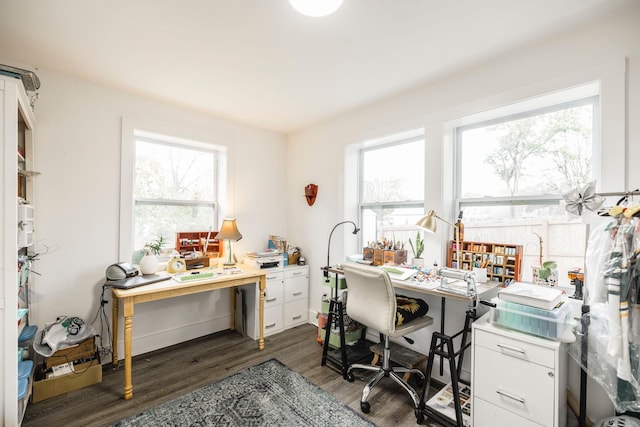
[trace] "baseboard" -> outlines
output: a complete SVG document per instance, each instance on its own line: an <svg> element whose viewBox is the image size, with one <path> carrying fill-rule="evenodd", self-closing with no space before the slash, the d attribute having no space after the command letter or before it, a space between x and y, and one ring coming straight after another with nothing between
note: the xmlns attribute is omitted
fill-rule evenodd
<svg viewBox="0 0 640 427"><path fill-rule="evenodd" d="M230 316L224 316L219 318L205 320L201 322L185 325L176 328L159 331L149 334L138 336L134 336L132 342L132 355L134 356L152 351L183 342L228 329L230 324ZM118 356L120 360L124 357L124 340L122 335L118 336ZM104 363L109 361L102 360Z"/></svg>

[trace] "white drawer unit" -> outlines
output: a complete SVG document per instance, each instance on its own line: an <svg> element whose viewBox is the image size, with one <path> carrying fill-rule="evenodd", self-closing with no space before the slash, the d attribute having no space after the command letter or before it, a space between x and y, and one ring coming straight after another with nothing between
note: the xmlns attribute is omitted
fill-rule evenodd
<svg viewBox="0 0 640 427"><path fill-rule="evenodd" d="M472 352L472 411L473 427L489 427L532 426L563 427L566 423L566 377L567 355L562 343L499 327L488 322L488 314L473 323Z"/></svg>
<svg viewBox="0 0 640 427"><path fill-rule="evenodd" d="M302 324L307 323L308 319L309 266L290 266L285 269L284 292L284 328L287 329Z"/></svg>
<svg viewBox="0 0 640 427"><path fill-rule="evenodd" d="M284 273L281 267L268 272L266 276L265 301L264 304L265 309L264 320L264 336L272 335L283 330L283 307ZM259 287L257 285L248 285L240 287L244 290L246 314L246 335L255 340L259 338Z"/></svg>
<svg viewBox="0 0 640 427"><path fill-rule="evenodd" d="M264 330L265 337L295 326L307 323L308 319L309 266L291 266L275 268L269 271L266 276ZM259 290L257 285L242 286L245 296L246 318L246 335L253 339L259 339Z"/></svg>

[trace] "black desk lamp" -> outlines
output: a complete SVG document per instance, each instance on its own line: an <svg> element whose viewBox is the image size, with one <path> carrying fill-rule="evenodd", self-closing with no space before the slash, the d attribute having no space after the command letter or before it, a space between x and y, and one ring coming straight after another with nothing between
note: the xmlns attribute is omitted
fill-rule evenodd
<svg viewBox="0 0 640 427"><path fill-rule="evenodd" d="M329 278L330 258L330 247L332 235L336 228L341 225L344 224L349 223L353 224L354 228L353 232L352 232L355 236L360 230L357 226L353 221L343 221L338 223L333 227L333 228L330 234L328 242L327 259L327 263L323 270L324 270L324 275L327 280Z"/></svg>

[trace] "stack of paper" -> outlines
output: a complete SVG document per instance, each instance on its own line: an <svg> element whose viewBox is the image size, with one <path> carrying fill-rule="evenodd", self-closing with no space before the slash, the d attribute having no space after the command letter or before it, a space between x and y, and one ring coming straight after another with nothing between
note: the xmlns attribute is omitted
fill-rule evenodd
<svg viewBox="0 0 640 427"><path fill-rule="evenodd" d="M505 288L498 291L498 298L505 301L529 306L546 310L551 310L562 303L562 291L552 288L521 282L515 282Z"/></svg>

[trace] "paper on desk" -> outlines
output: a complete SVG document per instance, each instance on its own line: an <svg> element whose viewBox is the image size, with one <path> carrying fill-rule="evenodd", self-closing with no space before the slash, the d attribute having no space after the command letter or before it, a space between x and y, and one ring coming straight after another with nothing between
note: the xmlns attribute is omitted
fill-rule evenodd
<svg viewBox="0 0 640 427"><path fill-rule="evenodd" d="M413 276L417 273L417 270L413 269L394 266L380 266L380 268L387 272L391 279L400 280L405 280Z"/></svg>

